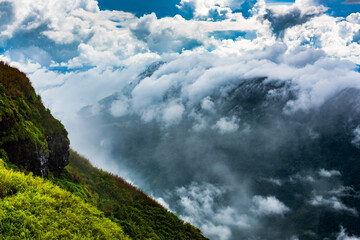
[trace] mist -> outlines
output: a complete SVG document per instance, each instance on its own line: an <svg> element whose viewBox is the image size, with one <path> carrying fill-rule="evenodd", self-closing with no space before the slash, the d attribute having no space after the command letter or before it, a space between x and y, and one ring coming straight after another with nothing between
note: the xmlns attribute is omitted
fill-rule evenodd
<svg viewBox="0 0 360 240"><path fill-rule="evenodd" d="M132 181L154 197L166 202L169 209L200 228L212 239L314 239L335 238L343 228L350 234L358 234L359 189L358 180L360 151L358 141L360 90L342 82L333 83L340 87L333 91L322 90L327 93L322 102L301 99L305 90L293 79L281 80L267 76L246 78L233 74L226 80L227 65L223 70L219 85L210 89L203 85L198 90L196 81L184 86L173 84L161 92L162 84L172 74L168 72L172 67L171 63L160 62L152 65L132 83L121 91L101 100L94 106L87 106L80 111L85 128L94 135L85 142L97 149L106 149L108 158L126 170ZM200 81L205 74L208 80L215 70L207 68L196 80ZM148 86L151 80L154 86L139 94L142 84ZM337 69L331 69L334 80ZM196 88L197 93L189 96L189 93ZM139 102L148 104L144 108Z"/></svg>

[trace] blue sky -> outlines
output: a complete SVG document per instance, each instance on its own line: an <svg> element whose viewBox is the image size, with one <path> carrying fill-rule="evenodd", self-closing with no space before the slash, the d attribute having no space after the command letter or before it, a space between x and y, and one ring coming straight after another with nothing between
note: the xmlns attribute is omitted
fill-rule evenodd
<svg viewBox="0 0 360 240"><path fill-rule="evenodd" d="M142 0L132 1L120 0L116 1L112 0L98 0L100 9L121 10L131 12L139 16L143 16L144 14L148 14L154 12L158 17L173 16L176 14L180 14L186 17L190 16L184 12L180 10L176 7L180 2L180 0ZM345 0L317 0L317 2L329 7L329 15L345 17L351 13L354 12L360 11L360 1L352 0L354 1L349 0L351 4L344 4ZM239 10L246 14L253 5L253 1L246 1ZM267 2L272 3L290 3L296 1L286 0L267 0Z"/></svg>
<svg viewBox="0 0 360 240"><path fill-rule="evenodd" d="M142 0L132 1L120 0L116 1L112 0L101 0L97 2L99 2L99 6L101 9L120 10L134 13L138 16L140 16L154 12L160 17L169 16L173 16L180 11L175 7L181 1L177 0Z"/></svg>
<svg viewBox="0 0 360 240"><path fill-rule="evenodd" d="M352 1L352 3L346 4L345 1L331 0L319 0L320 3L330 8L328 12L329 14L334 16L345 17L354 12L359 12L360 10L360 1Z"/></svg>
<svg viewBox="0 0 360 240"><path fill-rule="evenodd" d="M149 14L153 12L159 17L163 17L172 16L179 14L188 19L192 17L191 13L185 10L181 10L176 6L180 4L180 0L143 0L131 1L121 0L117 1L111 0L98 0L100 9L116 10L120 10L135 13L139 18L145 14ZM253 6L255 2L254 0L250 0L242 4L242 8L240 8L241 4L239 4L239 9L233 9L236 10L241 11L247 14L248 10Z"/></svg>

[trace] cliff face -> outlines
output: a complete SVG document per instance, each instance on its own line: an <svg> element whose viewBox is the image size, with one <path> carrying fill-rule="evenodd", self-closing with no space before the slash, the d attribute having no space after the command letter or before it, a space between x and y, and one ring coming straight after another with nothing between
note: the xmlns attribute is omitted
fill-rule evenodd
<svg viewBox="0 0 360 240"><path fill-rule="evenodd" d="M29 80L24 73L1 62L0 63L0 157L5 159L32 172L37 175L47 176L50 171L56 176L59 176L62 170L69 162L69 141L67 137L67 132L61 123L52 116L49 110L44 107L39 96L35 92Z"/></svg>

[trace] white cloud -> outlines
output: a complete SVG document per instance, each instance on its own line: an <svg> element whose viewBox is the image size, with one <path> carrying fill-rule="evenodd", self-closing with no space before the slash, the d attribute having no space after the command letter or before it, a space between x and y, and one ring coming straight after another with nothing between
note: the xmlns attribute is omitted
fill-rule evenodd
<svg viewBox="0 0 360 240"><path fill-rule="evenodd" d="M113 116L117 117L121 117L127 114L129 110L129 106L128 101L126 98L123 98L123 99L115 101L111 104L111 106L110 111Z"/></svg>
<svg viewBox="0 0 360 240"><path fill-rule="evenodd" d="M241 215L236 212L236 210L230 207L225 207L227 208L221 209L218 211L214 217L214 218L217 222L232 226L232 225L241 228L251 228L250 221L251 221L249 217L246 215L245 214Z"/></svg>
<svg viewBox="0 0 360 240"><path fill-rule="evenodd" d="M230 8L234 1L232 0L181 0L180 5L178 5L178 8L183 9L190 8L193 12L193 13L196 18L209 19L207 18L213 19L214 17L227 18L227 15L231 14L232 10Z"/></svg>
<svg viewBox="0 0 360 240"><path fill-rule="evenodd" d="M352 214L357 216L358 214L356 209L348 207L344 204L341 201L341 200L334 196L332 196L328 198L325 197L320 195L314 195L312 199L310 200L310 204L314 206L324 206L329 207L337 211L344 211L352 213Z"/></svg>
<svg viewBox="0 0 360 240"><path fill-rule="evenodd" d="M319 172L318 172L321 177L330 178L336 176L341 176L341 173L339 171L335 170L330 170L320 169Z"/></svg>
<svg viewBox="0 0 360 240"><path fill-rule="evenodd" d="M254 204L254 205L251 210L257 214L260 215L280 215L284 214L290 210L286 205L273 196L264 197L262 196L254 196L252 200Z"/></svg>
<svg viewBox="0 0 360 240"><path fill-rule="evenodd" d="M213 128L217 130L221 133L223 134L227 133L231 133L236 131L239 129L239 125L238 124L240 120L234 116L230 118L223 117L225 118L223 118L219 119L213 127Z"/></svg>
<svg viewBox="0 0 360 240"><path fill-rule="evenodd" d="M351 142L353 145L359 148L360 148L360 126L358 126L358 127L354 129L353 134L354 136Z"/></svg>
<svg viewBox="0 0 360 240"><path fill-rule="evenodd" d="M269 179L264 179L264 181L266 181L278 186L282 186L283 184L283 183L280 179L272 178L267 178Z"/></svg>
<svg viewBox="0 0 360 240"><path fill-rule="evenodd" d="M193 129L195 132L199 132L204 130L207 129L208 125L207 118L198 113L197 113L193 110L192 110L189 115L194 121Z"/></svg>
<svg viewBox="0 0 360 240"><path fill-rule="evenodd" d="M351 23L356 24L360 24L360 13L358 12L354 13L353 13L346 17L346 20Z"/></svg>
<svg viewBox="0 0 360 240"><path fill-rule="evenodd" d="M287 30L284 35L284 41L290 48L294 48L302 44L308 45L312 47L321 49L328 55L344 59L350 60L356 63L360 63L359 53L360 45L353 42L353 36L360 30L360 25L355 20L355 16L349 17L350 22L337 18L331 17L327 15L321 15L314 18L304 24L295 26Z"/></svg>
<svg viewBox="0 0 360 240"><path fill-rule="evenodd" d="M163 119L166 123L170 124L177 123L181 120L185 109L183 105L178 103L174 103L176 102L172 103L167 107L164 110Z"/></svg>
<svg viewBox="0 0 360 240"><path fill-rule="evenodd" d="M222 225L215 225L211 223L207 223L201 226L202 231L208 235L213 237L213 239L223 240L227 240L231 238L232 234L231 230L227 227Z"/></svg>
<svg viewBox="0 0 360 240"><path fill-rule="evenodd" d="M80 18L73 17L70 15L80 15L85 12L94 13L98 13L99 9L97 5L97 1L91 0L79 0L73 1L69 0L61 1L47 1L35 0L31 1L21 0L8 0L14 7L14 20L6 26L5 30L1 32L2 36L12 37L14 33L20 30L30 30L35 29L42 25L46 25L55 32L60 29L67 28L71 28L68 30L73 30L75 26L84 27L75 23L82 22ZM66 36L72 38L73 34Z"/></svg>
<svg viewBox="0 0 360 240"><path fill-rule="evenodd" d="M169 210L170 210L169 204L167 203L166 202L163 198L159 197L160 198L155 198L155 199L160 205Z"/></svg>
<svg viewBox="0 0 360 240"><path fill-rule="evenodd" d="M296 236L291 236L289 240L298 240L300 239Z"/></svg>
<svg viewBox="0 0 360 240"><path fill-rule="evenodd" d="M356 192L352 187L346 186L340 186L336 188L330 191L329 190L329 194L331 194L339 197L350 196L360 197L360 196L359 192Z"/></svg>
<svg viewBox="0 0 360 240"><path fill-rule="evenodd" d="M346 229L341 226L341 229L336 239L337 240L360 240L360 237L354 236L350 236L346 233Z"/></svg>
<svg viewBox="0 0 360 240"><path fill-rule="evenodd" d="M229 206L219 207L218 199L221 199L222 195L226 193L226 189L224 188L215 186L211 184L200 184L194 183L189 186L178 188L176 192L180 199L178 201L183 213L181 217L182 219L199 227L204 233L204 234L212 239L219 240L226 240L231 239L233 226L237 229L249 229L254 226L255 222L252 218L245 214L241 214Z"/></svg>
<svg viewBox="0 0 360 240"><path fill-rule="evenodd" d="M313 176L311 175L304 175L297 173L297 174L290 176L289 181L292 182L303 182L314 183L316 182Z"/></svg>
<svg viewBox="0 0 360 240"><path fill-rule="evenodd" d="M210 97L206 97L206 99L205 97L201 104L202 109L212 112L215 110L214 107L214 102L210 100L212 99Z"/></svg>

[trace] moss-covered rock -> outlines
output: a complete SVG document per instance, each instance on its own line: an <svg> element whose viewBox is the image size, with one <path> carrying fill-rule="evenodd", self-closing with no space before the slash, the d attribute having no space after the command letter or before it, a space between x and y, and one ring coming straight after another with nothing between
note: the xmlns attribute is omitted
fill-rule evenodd
<svg viewBox="0 0 360 240"><path fill-rule="evenodd" d="M67 132L61 123L52 116L49 110L44 107L39 96L35 92L29 80L24 73L1 62L0 63L0 153L3 158L37 175L46 176L50 170L55 176L59 176L63 168L68 164L69 158L69 141L67 137Z"/></svg>

